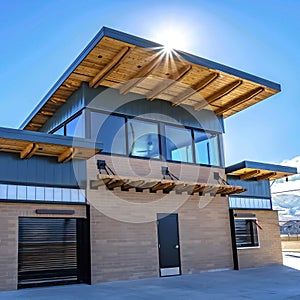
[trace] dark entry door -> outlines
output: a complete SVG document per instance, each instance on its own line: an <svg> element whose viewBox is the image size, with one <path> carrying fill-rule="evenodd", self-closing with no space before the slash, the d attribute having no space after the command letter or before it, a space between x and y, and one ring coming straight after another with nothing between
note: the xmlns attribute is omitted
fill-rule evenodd
<svg viewBox="0 0 300 300"><path fill-rule="evenodd" d="M160 275L162 276L181 275L180 260L180 246L179 242L178 219L178 214L157 214L158 222L157 220L158 232L158 243L159 253L160 271Z"/></svg>
<svg viewBox="0 0 300 300"><path fill-rule="evenodd" d="M19 236L18 259L18 288L30 286L69 283L82 282L81 266L82 264L79 258L80 253L79 248L80 242L78 242L80 234L79 225L81 220L60 218L19 218Z"/></svg>

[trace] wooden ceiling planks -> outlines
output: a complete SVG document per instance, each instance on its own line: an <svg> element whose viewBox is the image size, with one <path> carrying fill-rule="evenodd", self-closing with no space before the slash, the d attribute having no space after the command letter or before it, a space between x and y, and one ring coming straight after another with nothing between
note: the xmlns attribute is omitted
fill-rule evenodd
<svg viewBox="0 0 300 300"><path fill-rule="evenodd" d="M62 84L57 88L46 103L24 128L28 130L39 130L43 125L55 112L58 108L66 102L73 92L77 90L83 82L88 82L91 87L105 86L118 89L122 95L131 92L139 93L152 101L157 98L171 102L174 106L182 104L193 106L196 110L208 109L226 118L273 95L279 91L252 81L229 74L223 71L208 68L199 64L186 61L177 53L172 56L161 50L150 48L145 48L109 37L104 36L85 57Z"/></svg>
<svg viewBox="0 0 300 300"><path fill-rule="evenodd" d="M44 156L57 157L59 162L66 162L72 159L81 159L85 160L95 155L99 150L90 148L76 147L72 147L54 144L42 143L37 143L29 141L23 140L17 140L5 138L0 138L0 152L20 153L20 159L28 159L35 155Z"/></svg>
<svg viewBox="0 0 300 300"><path fill-rule="evenodd" d="M242 180L246 180L253 179L260 181L269 179L270 180L274 180L286 177L292 175L293 175L293 173L289 173L283 172L260 169L247 168L243 168L229 173L227 175L235 176Z"/></svg>

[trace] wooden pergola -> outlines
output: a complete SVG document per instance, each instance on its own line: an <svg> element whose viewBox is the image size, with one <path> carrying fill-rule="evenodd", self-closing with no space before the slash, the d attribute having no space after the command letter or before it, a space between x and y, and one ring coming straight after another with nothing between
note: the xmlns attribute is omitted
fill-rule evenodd
<svg viewBox="0 0 300 300"><path fill-rule="evenodd" d="M154 193L158 191L162 191L166 193L173 191L177 193L182 193L186 192L192 194L198 193L203 194L207 194L214 195L218 194L223 195L237 194L247 191L240 186L225 185L204 183L192 182L188 182L177 180L156 179L150 178L133 177L113 175L99 174L97 180L93 180L89 183L92 189L97 189L98 187L105 186L112 191L115 188L120 188L124 191L129 191L127 190L134 189L139 191L148 190Z"/></svg>
<svg viewBox="0 0 300 300"><path fill-rule="evenodd" d="M161 45L133 36L104 27L63 75L24 124L22 129L38 131L48 119L52 117L56 110L66 102L73 92L77 90L83 82L87 82L91 88L102 86L118 89L122 95L131 92L139 94L150 101L157 99L168 101L174 106L183 104L190 106L197 110L206 109L214 111L219 116L228 117L280 91L280 85L211 61L179 51L166 52Z"/></svg>

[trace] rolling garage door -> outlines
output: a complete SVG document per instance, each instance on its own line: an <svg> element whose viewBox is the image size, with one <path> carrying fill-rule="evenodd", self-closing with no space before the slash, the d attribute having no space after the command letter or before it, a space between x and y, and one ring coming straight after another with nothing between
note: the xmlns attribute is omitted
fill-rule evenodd
<svg viewBox="0 0 300 300"><path fill-rule="evenodd" d="M78 282L77 261L77 228L76 219L50 218L19 218L19 237L18 260L18 286L22 287L38 285Z"/></svg>

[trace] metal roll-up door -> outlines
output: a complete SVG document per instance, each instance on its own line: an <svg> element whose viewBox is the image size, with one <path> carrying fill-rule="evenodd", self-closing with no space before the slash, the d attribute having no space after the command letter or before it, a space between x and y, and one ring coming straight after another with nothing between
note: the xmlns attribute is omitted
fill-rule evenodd
<svg viewBox="0 0 300 300"><path fill-rule="evenodd" d="M18 286L21 287L52 284L77 282L78 278L77 265L77 240L76 219L50 218L19 218L19 236L18 259Z"/></svg>

